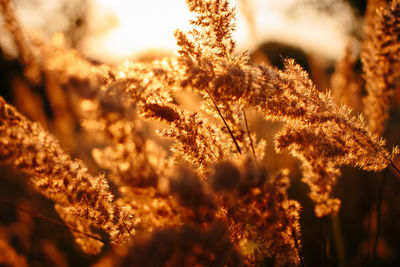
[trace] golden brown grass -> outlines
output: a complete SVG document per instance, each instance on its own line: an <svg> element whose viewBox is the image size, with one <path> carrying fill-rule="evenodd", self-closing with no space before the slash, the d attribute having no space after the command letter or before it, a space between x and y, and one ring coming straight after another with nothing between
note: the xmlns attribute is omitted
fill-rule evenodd
<svg viewBox="0 0 400 267"><path fill-rule="evenodd" d="M267 121L280 122L283 127L275 133L274 146L277 153L288 151L301 162L302 181L308 185L316 217L337 216L342 201L331 194L341 174L340 167L348 166L376 172L392 166L394 158L399 152L397 148L388 149L382 135L389 108L389 99L399 84L399 0L368 14L372 23L366 26L365 40L361 56L367 93L364 103L368 124L364 123L363 115L353 116L349 107L339 104L330 93L317 90L308 73L291 59L285 59L285 69L279 70L269 65L252 63L246 53L237 54L232 36L234 28L234 11L226 0L187 0L188 8L197 16L188 32L177 30L175 34L179 48L177 56L144 63L128 61L119 66L93 64L66 45L61 35L55 36L51 42L46 42L20 28L15 18L10 1L1 0L1 11L20 53L20 59L25 68L25 80L32 88L42 86L52 109L53 120L45 123L32 122L0 97L0 162L28 175L28 184L52 201L59 216L75 237L75 241L86 254L103 254L96 266L223 266L264 265L269 258L277 266L303 265L301 225L302 204L288 196L290 169L268 168L271 155L266 154L266 142L250 127L247 114L257 114ZM362 84L354 71L354 60L349 51L333 75L334 96L344 96L340 101L350 105L359 99ZM0 258L4 264L21 260L6 240L1 238L5 258ZM177 97L183 92L198 100L200 108L196 111L187 108Z"/></svg>

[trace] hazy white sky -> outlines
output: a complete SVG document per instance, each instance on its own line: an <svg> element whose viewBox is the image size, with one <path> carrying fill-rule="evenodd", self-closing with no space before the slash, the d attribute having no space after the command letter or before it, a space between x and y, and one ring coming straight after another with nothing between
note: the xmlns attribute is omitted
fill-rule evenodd
<svg viewBox="0 0 400 267"><path fill-rule="evenodd" d="M119 22L115 29L110 30L107 34L94 35L86 40L83 48L86 54L96 57L105 57L109 60L118 60L143 49L160 48L175 50L176 46L173 34L176 28L183 28L188 26L187 20L193 16L188 11L184 0L151 0L141 1L107 0L91 0L91 23L95 24L99 21L104 21L103 16L115 16ZM252 0L255 25L255 35L251 37L247 22L243 15L238 12L237 19L237 31L234 36L237 40L239 49L250 50L264 41L269 40L280 40L290 44L300 46L304 49L334 58L340 57L347 42L347 36L342 30L351 15L350 9L344 8L340 15L344 17L334 19L310 9L304 9L303 13L296 16L289 15L288 10L297 0ZM237 1L233 1L232 5L238 5Z"/></svg>
<svg viewBox="0 0 400 267"><path fill-rule="evenodd" d="M96 35L96 30L92 30L93 34L86 39L82 48L85 54L95 57L107 57L107 60L118 61L136 52L148 49L159 49L176 50L175 40L173 34L176 28L188 25L187 21L192 17L188 11L184 0L155 0L137 1L115 0L89 0L90 4L89 18L89 28L96 28L96 21L110 20L115 22L114 28L105 33L100 31Z"/></svg>
<svg viewBox="0 0 400 267"><path fill-rule="evenodd" d="M161 49L174 51L176 47L175 40L173 36L175 29L187 27L189 19L194 17L188 11L184 0L88 0L88 34L82 42L82 52L91 58L112 63L117 63L141 51L151 49ZM245 18L239 11L237 15L237 30L234 36L237 40L238 48L242 50L251 50L258 45L267 40L279 40L293 45L297 45L310 52L315 52L333 58L341 57L348 38L343 30L351 15L350 9L345 8L340 13L342 17L333 19L310 9L305 9L295 17L286 11L299 0L245 0L253 4L252 9L254 16L254 35L250 34L249 27ZM62 14L65 8L60 1L52 0L36 0L33 6L29 0L18 0L18 16L27 27L44 29L51 34L66 29L66 21ZM70 5L76 5L80 0L61 1ZM239 5L236 0L231 5Z"/></svg>

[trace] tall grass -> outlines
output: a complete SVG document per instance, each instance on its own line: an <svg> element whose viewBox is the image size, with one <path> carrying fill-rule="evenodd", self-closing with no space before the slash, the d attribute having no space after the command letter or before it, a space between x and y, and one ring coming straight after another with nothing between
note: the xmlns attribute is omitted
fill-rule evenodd
<svg viewBox="0 0 400 267"><path fill-rule="evenodd" d="M390 208L383 206L384 186L380 190L376 209L371 205L352 226L365 229L354 250L351 233L345 233L349 228L340 224L351 209L358 209L356 198L352 204L339 197L347 194L335 192L336 183L346 183L355 176L368 176L351 190L360 196L365 192L375 192L366 185L378 183L380 178L372 173L387 170L396 170L395 157L399 152L398 147L389 148L383 138L389 115L390 101L399 85L400 2L370 1L366 18L364 40L361 52L362 74L355 69L356 57L348 50L344 59L338 63L332 78L333 93L318 90L307 72L292 59L285 59L282 70L266 64L255 64L246 53L237 53L232 35L235 23L235 12L227 0L187 0L187 6L196 16L187 32L177 29L175 35L179 49L175 56L148 62L128 61L118 66L92 63L68 46L60 33L47 41L20 28L9 0L1 0L0 5L5 23L18 49L24 76L13 79L14 98L24 103L16 108L0 97L0 161L9 172L27 174L20 183L34 189L52 203L60 219L56 221L43 215L46 209L23 208L14 203L15 212L27 213L50 223L66 226L71 232L77 245L99 266L300 266L319 264L370 264L399 262L399 256L395 252L399 247L380 235L384 210ZM21 266L34 262L27 247L22 248L10 241L13 234L8 225L0 227L0 263ZM56 241L42 246L44 259L66 265L68 261ZM296 163L300 163L301 181L308 185L308 189L298 184ZM37 242L30 231L21 240ZM352 105L364 114L355 115L350 109ZM300 190L291 191L291 179ZM319 253L314 250L315 244L321 244ZM1 203L10 203L12 199L2 199ZM267 144L268 135L275 137ZM393 204L400 200L393 196Z"/></svg>

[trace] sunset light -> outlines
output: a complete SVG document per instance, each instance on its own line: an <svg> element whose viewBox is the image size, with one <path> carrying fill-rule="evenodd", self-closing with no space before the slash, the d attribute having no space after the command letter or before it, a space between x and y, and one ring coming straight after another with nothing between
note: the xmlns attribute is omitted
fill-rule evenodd
<svg viewBox="0 0 400 267"><path fill-rule="evenodd" d="M128 57L140 57L147 54L154 53L165 55L176 50L176 41L172 33L178 28L183 29L187 28L189 24L188 20L195 18L189 12L184 0L171 0L167 1L161 0L135 1L91 0L89 8L89 29L93 29L83 43L82 49L84 54L95 59L112 63L117 63ZM274 40L302 47L309 52L316 52L331 58L337 58L341 56L348 41L347 33L343 31L344 23L348 23L351 18L350 8L342 6L341 16L333 18L313 10L306 10L307 14L303 16L290 16L290 8L297 3L293 0L281 1L270 1L256 0L245 2L251 4L250 11L254 17L254 25L250 25L242 11L241 2L232 1L231 5L236 7L237 16L236 21L236 29L234 36L238 43L238 48L251 51L263 42L270 40ZM108 20L109 28L104 31L96 30ZM252 30L254 34L250 34Z"/></svg>
<svg viewBox="0 0 400 267"><path fill-rule="evenodd" d="M117 64L128 58L137 59L149 56L155 57L173 54L177 47L174 33L176 29L187 29L190 19L194 19L194 15L190 13L184 0L158 0L136 1L114 0L90 0L84 1L72 0L63 6L62 2L38 0L37 5L33 5L28 1L22 0L17 2L16 9L18 17L23 25L29 29L41 32L50 36L58 32L68 32L72 26L68 20L74 20L83 17L83 26L76 40L79 50L88 57L97 61ZM341 4L333 17L312 8L303 8L302 12L295 13L291 11L299 9L301 2L294 0L276 1L268 0L239 1L235 0L230 3L236 10L236 29L233 36L237 43L238 50L246 50L250 52L266 41L276 41L299 47L306 51L332 59L340 58L344 52L344 48L348 42L348 34L347 26L352 23L353 15L348 5ZM0 42L11 51L10 45L4 32L0 38Z"/></svg>
<svg viewBox="0 0 400 267"><path fill-rule="evenodd" d="M218 266L241 267L270 266L400 266L400 101L400 0L72 0L0 0L0 266L33 267L127 267Z"/></svg>
<svg viewBox="0 0 400 267"><path fill-rule="evenodd" d="M110 0L92 0L90 4L89 19L89 27L96 27L97 22L108 18L111 23L111 27L104 32L95 33L87 38L83 44L83 52L90 57L96 58L110 62L117 62L141 52L159 50L163 52L176 50L176 42L173 33L178 28L183 28L187 27L189 19L193 18L187 8L184 0L161 1L157 0L138 1Z"/></svg>

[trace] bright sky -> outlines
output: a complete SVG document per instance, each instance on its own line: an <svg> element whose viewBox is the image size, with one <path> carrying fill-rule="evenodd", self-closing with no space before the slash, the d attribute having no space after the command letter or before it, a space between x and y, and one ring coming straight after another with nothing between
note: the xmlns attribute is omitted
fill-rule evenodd
<svg viewBox="0 0 400 267"><path fill-rule="evenodd" d="M91 0L90 27L95 28L98 21L114 21L116 27L106 33L94 34L85 41L83 48L84 53L91 57L100 59L110 62L117 62L140 51L152 49L159 49L176 50L175 40L173 36L175 29L188 27L188 19L193 17L188 11L184 0L155 0L137 1L115 0ZM350 10L345 8L342 13L343 17L333 19L310 9L305 10L301 16L288 16L287 8L294 4L297 0L253 0L253 10L255 17L255 36L250 36L248 25L243 15L239 13L237 17L237 31L235 35L239 49L250 50L264 41L269 40L279 40L293 45L297 45L310 52L315 52L330 58L336 58L341 56L347 43L346 35L341 29L351 16ZM237 5L236 0L232 5Z"/></svg>
<svg viewBox="0 0 400 267"><path fill-rule="evenodd" d="M138 1L116 0L90 0L89 24L89 28L97 28L96 21L109 21L115 23L114 28L104 33L100 32L96 34L96 29L93 30L93 35L86 39L83 46L84 53L95 58L101 57L107 61L120 61L129 56L141 51L153 49L176 50L175 40L173 34L178 27L183 27L188 25L187 21L192 17L185 4L185 0L154 0Z"/></svg>
<svg viewBox="0 0 400 267"><path fill-rule="evenodd" d="M295 46L299 46L308 52L311 52L334 59L342 56L345 48L348 43L348 36L344 29L352 22L353 17L350 7L346 5L338 5L338 13L341 17L334 18L310 8L304 8L295 15L287 11L299 0L282 0L278 1L270 0L253 0L255 3L255 20L257 36L256 45L268 40L279 40Z"/></svg>
<svg viewBox="0 0 400 267"><path fill-rule="evenodd" d="M110 63L118 63L129 57L147 50L163 50L176 51L176 45L173 33L178 28L187 28L189 19L194 17L189 13L184 0L88 0L88 33L82 41L81 51L90 58ZM255 24L253 37L250 33L247 21L241 13L237 13L237 30L234 35L236 39L240 50L250 50L268 40L276 40L299 46L309 52L313 52L334 59L341 56L347 43L347 38L342 29L346 26L351 16L350 10L345 8L340 13L342 17L333 19L310 9L305 9L299 16L289 16L287 9L299 0L245 0L253 4L253 11ZM18 10L19 17L25 25L35 28L46 29L46 33L53 33L64 30L66 21L61 15L64 9L60 1L36 0L34 6L27 0L18 0L23 4ZM63 3L78 3L80 0L70 0ZM237 5L238 0L234 0L232 4Z"/></svg>

